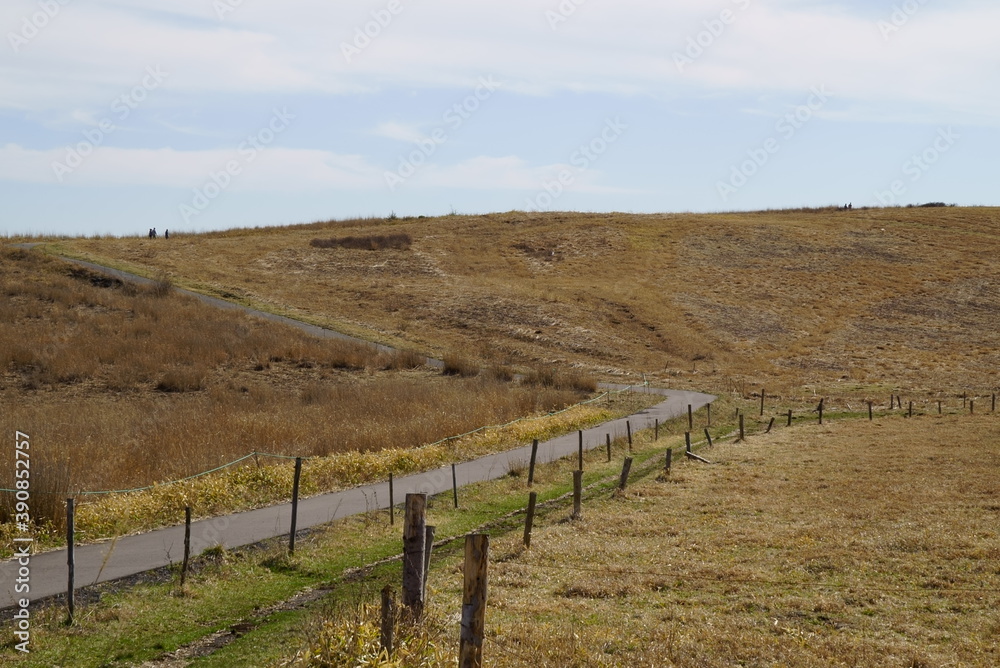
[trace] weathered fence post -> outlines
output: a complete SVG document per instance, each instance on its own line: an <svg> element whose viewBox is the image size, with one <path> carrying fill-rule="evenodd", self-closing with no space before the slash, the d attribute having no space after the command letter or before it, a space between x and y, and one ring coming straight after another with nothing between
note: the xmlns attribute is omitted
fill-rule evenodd
<svg viewBox="0 0 1000 668"><path fill-rule="evenodd" d="M692 450L691 437L690 432L685 432L685 436L686 452L691 452Z"/></svg>
<svg viewBox="0 0 1000 668"><path fill-rule="evenodd" d="M868 412L869 420L872 421L873 419L873 406L871 401L868 401Z"/></svg>
<svg viewBox="0 0 1000 668"><path fill-rule="evenodd" d="M620 490L624 491L626 487L631 467L633 462L633 458L627 457L624 461L623 468L620 479L619 488Z"/></svg>
<svg viewBox="0 0 1000 668"><path fill-rule="evenodd" d="M693 408L691 404L688 404L688 412L689 430L693 430Z"/></svg>
<svg viewBox="0 0 1000 668"><path fill-rule="evenodd" d="M659 435L659 422L658 418L655 419L654 432L654 441L658 441Z"/></svg>
<svg viewBox="0 0 1000 668"><path fill-rule="evenodd" d="M66 621L67 625L72 625L74 621L75 603L75 558L74 501L72 498L68 498L66 503L67 517L67 559L68 573L67 606L68 615Z"/></svg>
<svg viewBox="0 0 1000 668"><path fill-rule="evenodd" d="M528 481L529 486L533 485L538 446L538 439L533 439L529 466Z"/></svg>
<svg viewBox="0 0 1000 668"><path fill-rule="evenodd" d="M183 589L186 577L186 573L188 569L190 550L191 506L185 506L185 523L184 546L183 557L180 578L180 587Z"/></svg>
<svg viewBox="0 0 1000 668"><path fill-rule="evenodd" d="M391 585L387 585L382 589L381 596L381 614L380 637L380 647L391 657L393 650L393 645L394 625L396 612L395 607L394 593Z"/></svg>
<svg viewBox="0 0 1000 668"><path fill-rule="evenodd" d="M459 668L481 668L485 625L485 618L487 598L487 590L489 537L485 533L466 536L463 599L460 645Z"/></svg>
<svg viewBox="0 0 1000 668"><path fill-rule="evenodd" d="M582 471L578 470L573 472L573 496L574 508L572 517L576 519L580 518L582 514Z"/></svg>
<svg viewBox="0 0 1000 668"><path fill-rule="evenodd" d="M823 423L823 415L825 398L821 398L818 408L818 414L819 424L822 425Z"/></svg>
<svg viewBox="0 0 1000 668"><path fill-rule="evenodd" d="M612 447L611 438L610 434L606 434L607 461L611 463L612 457Z"/></svg>
<svg viewBox="0 0 1000 668"><path fill-rule="evenodd" d="M530 548L530 541L537 500L537 492L531 492L529 495L529 500L525 524L523 541L526 548Z"/></svg>
<svg viewBox="0 0 1000 668"><path fill-rule="evenodd" d="M292 497L291 518L289 544L289 555L294 554L297 517L297 513L299 486L301 473L302 461L301 457L296 457L295 462Z"/></svg>
<svg viewBox="0 0 1000 668"><path fill-rule="evenodd" d="M939 415L942 414L942 401L940 400L938 400L938 411Z"/></svg>
<svg viewBox="0 0 1000 668"><path fill-rule="evenodd" d="M890 405L889 410L893 410L894 408L894 400L895 398L893 394L890 394Z"/></svg>
<svg viewBox="0 0 1000 668"><path fill-rule="evenodd" d="M908 410L908 417L912 417L913 415L913 401L909 401Z"/></svg>
<svg viewBox="0 0 1000 668"><path fill-rule="evenodd" d="M453 485L453 500L454 508L459 508L457 480L456 464L452 462L451 466Z"/></svg>
<svg viewBox="0 0 1000 668"><path fill-rule="evenodd" d="M969 405L970 415L974 414L974 400L969 400Z"/></svg>
<svg viewBox="0 0 1000 668"><path fill-rule="evenodd" d="M668 475L670 473L672 465L672 448L668 448L665 453L665 471Z"/></svg>
<svg viewBox="0 0 1000 668"><path fill-rule="evenodd" d="M744 420L744 414L740 412L739 417L739 441L743 441L745 439Z"/></svg>
<svg viewBox="0 0 1000 668"><path fill-rule="evenodd" d="M394 525L394 485L393 474L391 471L389 474L389 503L390 525Z"/></svg>
<svg viewBox="0 0 1000 668"><path fill-rule="evenodd" d="M713 443L712 438L710 432L708 428L705 428L704 432L705 434L707 443L709 447L712 447Z"/></svg>
<svg viewBox="0 0 1000 668"><path fill-rule="evenodd" d="M408 609L412 619L418 619L422 615L423 605L422 597L424 568L426 548L426 511L427 495L419 493L407 493L403 534L403 579L402 602Z"/></svg>
<svg viewBox="0 0 1000 668"><path fill-rule="evenodd" d="M628 448L630 453L632 452L632 444L633 446L632 437L632 433L630 423L630 421L626 421L627 433L628 444Z"/></svg>
<svg viewBox="0 0 1000 668"><path fill-rule="evenodd" d="M793 413L792 409L788 409L787 420L787 426L790 427L792 426L792 419Z"/></svg>
<svg viewBox="0 0 1000 668"><path fill-rule="evenodd" d="M994 412L996 411L996 393L992 393L992 404L991 411Z"/></svg>
<svg viewBox="0 0 1000 668"><path fill-rule="evenodd" d="M761 393L760 412L760 416L764 416L765 402L765 388L762 387Z"/></svg>
<svg viewBox="0 0 1000 668"><path fill-rule="evenodd" d="M769 433L773 427L774 425L775 419L776 418L772 417L769 422L768 426L766 429L765 433Z"/></svg>
<svg viewBox="0 0 1000 668"><path fill-rule="evenodd" d="M583 452L583 431L579 429L578 434L578 469L582 471L584 469Z"/></svg>

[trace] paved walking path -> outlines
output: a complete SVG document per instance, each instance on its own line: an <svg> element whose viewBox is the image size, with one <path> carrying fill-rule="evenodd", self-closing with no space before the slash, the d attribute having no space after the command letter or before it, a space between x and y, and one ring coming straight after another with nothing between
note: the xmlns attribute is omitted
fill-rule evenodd
<svg viewBox="0 0 1000 668"><path fill-rule="evenodd" d="M108 542L79 546L75 550L75 580L77 587L118 579L178 562L182 559L184 526L180 525L118 539L114 544ZM289 533L291 504L285 504L192 522L192 554L196 555L205 549L217 545L234 548ZM297 528L304 529L376 509L388 509L388 483L384 482L299 500ZM686 414L689 403L697 410L715 398L701 393L649 388L649 392L664 395L665 401L632 416L608 422L584 431L584 449L592 449L604 446L607 433L614 438L626 434L626 419L634 431L653 427L655 419L663 421ZM65 592L67 584L67 556L65 548L32 556L30 560L30 600L34 601ZM512 467L521 468L529 461L531 445L457 464L456 475L459 486L503 477ZM401 504L407 492L438 494L451 490L451 467L447 467L394 479L394 500ZM578 433L571 433L540 444L537 459L540 464L577 453ZM19 565L14 559L0 563L0 609L11 606L26 594L16 594L14 589Z"/></svg>
<svg viewBox="0 0 1000 668"><path fill-rule="evenodd" d="M75 582L77 588L122 578L179 562L183 556L183 524L102 543L79 546L75 548ZM287 534L290 527L291 503L285 503L260 509L196 521L191 526L191 552L194 556L214 545L234 548ZM30 557L29 593L15 592L20 566L16 558L0 562L0 609L12 606L22 597L35 601L65 592L67 585L67 552L63 548ZM388 508L388 481L300 500L296 528L304 529L373 510ZM666 397L661 403L628 417L608 422L584 431L584 448L588 450L604 445L608 433L614 438L626 434L626 420L630 421L634 431L653 427L656 419L662 422L685 414L690 404L696 411L716 398L702 393L648 388L642 389ZM458 486L500 478L514 468L522 467L529 461L531 445L457 464L456 473ZM451 466L394 480L394 500L401 503L407 492L438 494L451 490ZM219 299L181 290L206 302L223 308L244 310L258 316L292 325L317 336L360 341L352 337L280 316L264 313ZM572 433L540 444L537 459L540 464L577 453L579 435ZM76 263L126 281L144 282L148 279L87 262L71 260ZM604 389L622 389L626 386L602 384ZM440 360L427 359L430 365L441 366Z"/></svg>

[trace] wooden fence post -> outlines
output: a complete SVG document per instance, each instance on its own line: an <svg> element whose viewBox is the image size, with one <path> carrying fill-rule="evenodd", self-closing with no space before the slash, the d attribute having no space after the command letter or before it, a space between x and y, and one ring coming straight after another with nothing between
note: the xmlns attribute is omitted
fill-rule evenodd
<svg viewBox="0 0 1000 668"><path fill-rule="evenodd" d="M974 400L969 400L969 405L970 415L974 414Z"/></svg>
<svg viewBox="0 0 1000 668"><path fill-rule="evenodd" d="M391 585L387 585L382 589L381 596L381 614L380 637L380 647L391 657L393 650L393 640L396 609L393 589Z"/></svg>
<svg viewBox="0 0 1000 668"><path fill-rule="evenodd" d="M939 415L942 414L942 401L940 400L938 400L938 411Z"/></svg>
<svg viewBox="0 0 1000 668"><path fill-rule="evenodd" d="M665 453L665 471L668 475L670 473L672 465L672 448L668 448Z"/></svg>
<svg viewBox="0 0 1000 668"><path fill-rule="evenodd" d="M452 462L451 466L453 485L453 497L454 509L459 507L457 482L456 464Z"/></svg>
<svg viewBox="0 0 1000 668"><path fill-rule="evenodd" d="M818 414L819 424L822 425L823 423L823 415L825 398L821 398L818 408Z"/></svg>
<svg viewBox="0 0 1000 668"><path fill-rule="evenodd" d="M632 433L630 423L630 421L626 421L627 433L628 443L628 447L630 454L632 451L632 447L633 443L632 440Z"/></svg>
<svg viewBox="0 0 1000 668"><path fill-rule="evenodd" d="M913 415L913 401L910 401L908 407L908 417L912 417Z"/></svg>
<svg viewBox="0 0 1000 668"><path fill-rule="evenodd" d="M403 578L402 603L408 608L412 619L419 619L422 614L423 604L422 600L424 567L426 548L426 512L427 494L409 493L406 496L406 503L403 536Z"/></svg>
<svg viewBox="0 0 1000 668"><path fill-rule="evenodd" d="M996 411L996 393L992 393L992 406L991 411L994 412Z"/></svg>
<svg viewBox="0 0 1000 668"><path fill-rule="evenodd" d="M584 469L583 452L583 431L579 429L578 434L578 469L582 471Z"/></svg>
<svg viewBox="0 0 1000 668"><path fill-rule="evenodd" d="M688 411L689 431L693 429L693 408L691 404L688 404Z"/></svg>
<svg viewBox="0 0 1000 668"><path fill-rule="evenodd" d="M628 480L628 478L633 461L632 457L627 457L624 462L619 485L619 489L623 491L625 490Z"/></svg>
<svg viewBox="0 0 1000 668"><path fill-rule="evenodd" d="M523 541L526 548L530 548L530 541L537 500L537 493L532 491L529 495L529 500L525 524Z"/></svg>
<svg viewBox="0 0 1000 668"><path fill-rule="evenodd" d="M869 420L872 421L873 419L873 406L871 401L868 401L868 412Z"/></svg>
<svg viewBox="0 0 1000 668"><path fill-rule="evenodd" d="M691 437L690 432L685 432L685 436L686 452L691 452L692 450Z"/></svg>
<svg viewBox="0 0 1000 668"><path fill-rule="evenodd" d="M793 413L792 409L788 409L787 420L787 426L790 427L792 426L792 419Z"/></svg>
<svg viewBox="0 0 1000 668"><path fill-rule="evenodd" d="M705 428L704 432L705 434L707 443L709 447L712 447L713 443L712 438L710 432L708 428Z"/></svg>
<svg viewBox="0 0 1000 668"><path fill-rule="evenodd" d="M769 433L773 427L775 420L774 416L772 417L766 429L765 433Z"/></svg>
<svg viewBox="0 0 1000 668"><path fill-rule="evenodd" d="M610 463L612 459L612 446L610 434L606 434L607 461Z"/></svg>
<svg viewBox="0 0 1000 668"><path fill-rule="evenodd" d="M390 525L394 525L394 485L393 474L391 471L389 474L389 503Z"/></svg>
<svg viewBox="0 0 1000 668"><path fill-rule="evenodd" d="M659 437L659 422L658 418L655 419L654 432L654 441L658 441Z"/></svg>
<svg viewBox="0 0 1000 668"><path fill-rule="evenodd" d="M576 519L580 518L582 514L582 471L578 470L573 472L573 496L574 508L572 517Z"/></svg>
<svg viewBox="0 0 1000 668"><path fill-rule="evenodd" d="M744 422L744 414L741 412L739 415L739 441L743 441L745 439Z"/></svg>
<svg viewBox="0 0 1000 668"><path fill-rule="evenodd" d="M183 558L180 579L180 587L183 589L186 577L186 573L188 569L190 550L191 506L185 506L185 523L184 546Z"/></svg>
<svg viewBox="0 0 1000 668"><path fill-rule="evenodd" d="M762 387L761 393L760 412L760 416L764 416L765 402L765 388Z"/></svg>
<svg viewBox="0 0 1000 668"><path fill-rule="evenodd" d="M465 553L464 579L459 662L459 668L481 668L483 643L484 639L487 592L489 536L483 534L466 536Z"/></svg>
<svg viewBox="0 0 1000 668"><path fill-rule="evenodd" d="M533 439L529 466L528 483L530 487L533 483L538 447L538 439Z"/></svg>
<svg viewBox="0 0 1000 668"><path fill-rule="evenodd" d="M67 606L68 615L66 621L67 625L72 625L74 621L75 603L75 558L74 501L72 498L68 498L66 506L67 514L67 559L68 573Z"/></svg>
<svg viewBox="0 0 1000 668"><path fill-rule="evenodd" d="M297 514L299 487L301 473L302 461L301 457L296 457L295 462L292 497L291 519L289 543L289 555L294 554Z"/></svg>
<svg viewBox="0 0 1000 668"><path fill-rule="evenodd" d="M889 410L893 410L894 408L894 395L892 394L890 394L890 405Z"/></svg>

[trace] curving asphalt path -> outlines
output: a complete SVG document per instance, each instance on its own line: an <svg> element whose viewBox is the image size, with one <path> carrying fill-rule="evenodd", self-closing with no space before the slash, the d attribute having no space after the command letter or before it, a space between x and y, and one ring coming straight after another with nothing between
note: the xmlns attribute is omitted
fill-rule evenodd
<svg viewBox="0 0 1000 668"><path fill-rule="evenodd" d="M179 562L183 557L184 526L180 525L100 543L75 547L75 580L77 588L119 579ZM191 552L196 555L211 546L220 545L231 549L289 533L291 504L285 503L265 508L191 522ZM0 563L0 609L14 606L19 599L27 597L33 602L65 592L67 580L67 552L61 549L30 556L30 592L15 593L19 564L15 558ZM305 529L372 510L388 508L388 481L299 500L297 529ZM611 421L583 431L584 448L588 450L603 446L608 433L614 438L626 434L626 420L634 431L652 428L656 419L662 422L686 414L689 404L696 411L716 398L702 393L649 388L643 389L666 398L661 403L626 418ZM456 477L459 486L500 478L514 468L522 468L530 458L531 445L457 464ZM394 479L394 500L401 502L407 493L441 494L452 489L451 466ZM359 341L346 335L187 291L183 291L215 306L240 309L265 318L293 325L318 336ZM539 444L537 463L549 462L577 453L579 434L572 433ZM88 262L72 261L123 280L143 282L149 280ZM604 389L623 389L627 386L601 384ZM440 365L440 361L428 359L429 364Z"/></svg>

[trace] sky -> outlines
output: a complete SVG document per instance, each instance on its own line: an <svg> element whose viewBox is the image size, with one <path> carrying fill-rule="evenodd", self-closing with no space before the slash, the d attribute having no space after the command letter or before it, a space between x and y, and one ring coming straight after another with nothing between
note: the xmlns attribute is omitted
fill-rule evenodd
<svg viewBox="0 0 1000 668"><path fill-rule="evenodd" d="M0 234L124 235L278 225L363 216L469 214L499 211L703 212L832 205L879 206L940 201L962 205L994 205L1000 140L1000 49L995 48L1000 6L995 0L484 0L3 0L0 12Z"/></svg>

